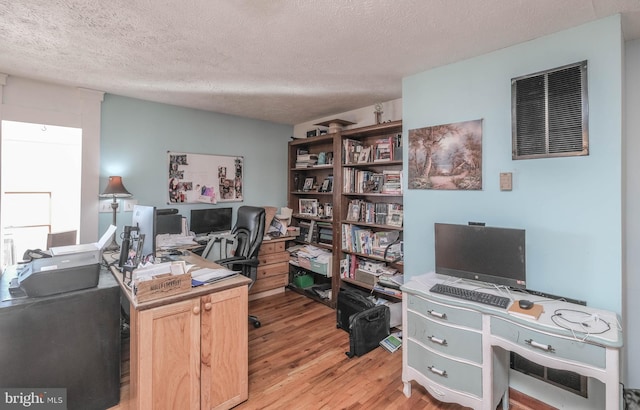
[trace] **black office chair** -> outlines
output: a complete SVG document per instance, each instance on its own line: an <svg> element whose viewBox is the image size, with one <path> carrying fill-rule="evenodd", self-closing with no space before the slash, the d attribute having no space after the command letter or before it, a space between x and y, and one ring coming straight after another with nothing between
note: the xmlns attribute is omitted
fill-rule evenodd
<svg viewBox="0 0 640 410"><path fill-rule="evenodd" d="M237 211L236 223L231 232L235 241L235 256L214 261L219 264L235 271L239 271L245 276L251 279L249 286L249 290L257 279L258 254L265 232L265 209L261 207L247 206L240 206ZM249 320L255 328L261 327L261 323L256 316L249 315ZM213 254L211 246L207 246L207 254L203 253L203 257L209 259L208 256Z"/></svg>

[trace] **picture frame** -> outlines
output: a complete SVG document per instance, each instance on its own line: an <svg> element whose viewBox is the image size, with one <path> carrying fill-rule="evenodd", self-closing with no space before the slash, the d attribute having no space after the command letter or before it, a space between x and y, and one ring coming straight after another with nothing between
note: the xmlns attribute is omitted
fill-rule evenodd
<svg viewBox="0 0 640 410"><path fill-rule="evenodd" d="M303 190L305 192L311 191L312 190L314 185L315 185L315 177L306 177L305 180L302 191Z"/></svg>
<svg viewBox="0 0 640 410"><path fill-rule="evenodd" d="M348 207L348 211L346 219L348 221L356 222L359 221L360 213L360 208L359 204L352 202L351 202Z"/></svg>
<svg viewBox="0 0 640 410"><path fill-rule="evenodd" d="M358 156L357 161L358 164L368 163L370 159L371 151L371 147L365 147L359 152Z"/></svg>
<svg viewBox="0 0 640 410"><path fill-rule="evenodd" d="M318 200L316 199L301 198L299 201L299 213L303 215L314 216L318 216Z"/></svg>
<svg viewBox="0 0 640 410"><path fill-rule="evenodd" d="M332 186L333 178L332 176L324 179L322 185L318 188L318 192L332 192Z"/></svg>

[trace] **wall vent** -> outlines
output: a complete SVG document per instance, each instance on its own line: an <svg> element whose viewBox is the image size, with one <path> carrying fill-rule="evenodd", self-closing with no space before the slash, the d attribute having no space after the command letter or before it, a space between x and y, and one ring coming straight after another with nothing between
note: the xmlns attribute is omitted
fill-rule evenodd
<svg viewBox="0 0 640 410"><path fill-rule="evenodd" d="M540 365L521 356L511 351L510 356L510 368L523 373L583 397L587 398L587 377L574 372L550 368Z"/></svg>
<svg viewBox="0 0 640 410"><path fill-rule="evenodd" d="M587 61L512 79L512 159L525 159L589 155L588 133L587 67Z"/></svg>

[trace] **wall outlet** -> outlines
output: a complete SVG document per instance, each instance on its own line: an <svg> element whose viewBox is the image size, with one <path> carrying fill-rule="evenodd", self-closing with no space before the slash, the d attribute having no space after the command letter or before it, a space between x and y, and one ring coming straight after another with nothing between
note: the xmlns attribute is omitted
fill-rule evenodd
<svg viewBox="0 0 640 410"><path fill-rule="evenodd" d="M102 213L112 213L112 206L111 208L112 200L110 199L106 199L104 200L100 200L99 203L99 212Z"/></svg>
<svg viewBox="0 0 640 410"><path fill-rule="evenodd" d="M127 199L123 201L123 204L124 212L133 212L134 208L134 207L138 202L137 200L133 199Z"/></svg>

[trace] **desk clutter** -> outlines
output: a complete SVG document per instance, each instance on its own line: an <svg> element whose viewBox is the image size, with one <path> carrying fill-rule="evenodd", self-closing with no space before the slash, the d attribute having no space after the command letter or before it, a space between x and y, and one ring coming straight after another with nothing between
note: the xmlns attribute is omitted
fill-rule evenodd
<svg viewBox="0 0 640 410"><path fill-rule="evenodd" d="M149 265L133 270L131 274L132 279L131 283L132 293L137 302L143 302L181 293L186 292L191 288L191 273L187 271L186 263L183 261L175 261Z"/></svg>

